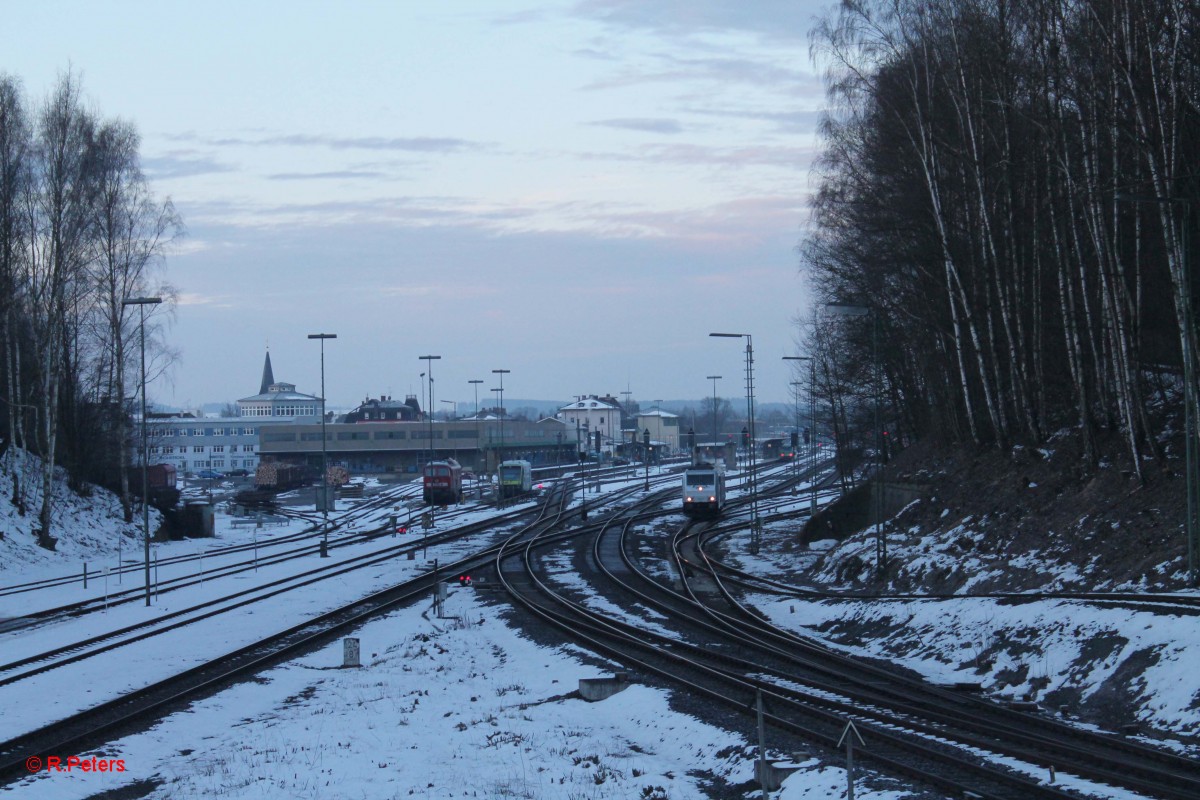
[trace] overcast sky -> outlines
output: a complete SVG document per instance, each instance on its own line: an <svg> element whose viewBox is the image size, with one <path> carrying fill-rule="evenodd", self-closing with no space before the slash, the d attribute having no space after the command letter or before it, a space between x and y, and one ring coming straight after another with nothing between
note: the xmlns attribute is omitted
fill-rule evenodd
<svg viewBox="0 0 1200 800"><path fill-rule="evenodd" d="M794 317L808 305L795 249L809 220L810 171L823 92L809 53L808 32L830 3L813 0L726 0L465 2L50 2L5 4L3 70L22 79L31 98L40 103L59 73L72 67L100 113L132 120L142 134L144 166L158 196L173 199L188 229L165 269L183 297L169 338L183 356L172 375L151 385L150 399L181 406L233 400L257 392L264 351L269 345L276 377L316 395L320 380L319 351L309 332L337 333L326 345L326 388L331 405L352 405L369 395L420 393L421 354L442 355L434 368L438 399L470 401L475 377L485 397L504 367L506 397L552 399L629 390L637 400L697 398L711 394L713 373L722 397L744 397L744 349L737 341L708 338L711 330L753 334L758 398L786 400L791 371L779 357L794 353Z"/></svg>

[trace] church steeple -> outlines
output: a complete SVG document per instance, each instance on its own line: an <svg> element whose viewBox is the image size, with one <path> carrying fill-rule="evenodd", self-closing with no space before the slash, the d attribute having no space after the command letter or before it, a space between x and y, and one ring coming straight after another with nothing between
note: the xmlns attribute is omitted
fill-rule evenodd
<svg viewBox="0 0 1200 800"><path fill-rule="evenodd" d="M268 349L265 359L262 376L262 381L259 394L266 394L270 386L275 383L273 373L269 352Z"/></svg>

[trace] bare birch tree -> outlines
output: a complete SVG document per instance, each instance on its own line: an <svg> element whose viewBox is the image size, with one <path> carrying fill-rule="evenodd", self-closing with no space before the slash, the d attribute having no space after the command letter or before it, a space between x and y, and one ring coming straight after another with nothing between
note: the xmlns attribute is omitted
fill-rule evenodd
<svg viewBox="0 0 1200 800"><path fill-rule="evenodd" d="M127 340L137 332L133 312L121 303L126 298L151 293L152 268L162 260L164 250L182 230L182 224L171 202L156 202L139 167L139 137L131 125L117 121L103 125L97 135L97 187L94 229L97 253L92 268L97 313L103 323L100 329L101 352L98 401L107 406L117 404L121 411L115 415L118 430L113 438L117 451L111 454L119 472L121 502L127 522L132 520L133 513L128 474L131 431L124 404L129 384Z"/></svg>

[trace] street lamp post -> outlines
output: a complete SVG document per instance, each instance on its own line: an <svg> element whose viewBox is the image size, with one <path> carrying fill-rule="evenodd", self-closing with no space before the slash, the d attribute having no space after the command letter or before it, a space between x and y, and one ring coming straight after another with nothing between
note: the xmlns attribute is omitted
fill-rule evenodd
<svg viewBox="0 0 1200 800"><path fill-rule="evenodd" d="M146 389L145 346L144 324L145 318L145 306L161 304L161 297L137 297L124 299L122 303L122 308L133 305L139 306L139 316L141 379L141 419L142 501L144 546L145 604L148 608L151 604L150 561L150 540L148 506L148 435Z"/></svg>
<svg viewBox="0 0 1200 800"><path fill-rule="evenodd" d="M324 341L328 339L337 339L337 334L318 333L308 335L308 339L315 339L320 341L321 397L321 427L322 449L322 465L320 483L321 508L323 515L323 536L320 548L320 557L328 557L328 514L329 502L327 452L325 427L326 423L326 399L324 375Z"/></svg>
<svg viewBox="0 0 1200 800"><path fill-rule="evenodd" d="M826 308L835 316L862 317L869 316L871 320L872 344L872 378L874 442L875 455L877 463L874 475L873 510L875 521L876 555L876 569L877 577L882 580L886 577L887 561L887 543L882 527L882 469L883 465L880 429L880 394L881 372L878 351L878 314L872 306L841 303L828 303Z"/></svg>
<svg viewBox="0 0 1200 800"><path fill-rule="evenodd" d="M645 473L645 491L649 492L649 475L650 453L650 433L648 428L645 428L643 434Z"/></svg>
<svg viewBox="0 0 1200 800"><path fill-rule="evenodd" d="M810 469L810 487L811 491L810 502L810 520L814 518L817 510L817 496L816 477L817 457L816 426L815 411L816 407L815 358L803 356L784 356L782 360L809 361L810 369L809 404L810 428L809 455ZM797 417L799 414L799 404L797 400ZM799 386L799 382L793 382L794 386Z"/></svg>
<svg viewBox="0 0 1200 800"><path fill-rule="evenodd" d="M498 470L498 466L503 460L503 417L499 412L500 407L499 394L501 390L499 387L493 387L490 391L493 393L496 412L500 418L501 424L501 432L500 445L494 448L496 464Z"/></svg>
<svg viewBox="0 0 1200 800"><path fill-rule="evenodd" d="M435 460L436 456L433 439L434 391L434 381L432 371L432 361L441 359L441 355L423 355L418 358L427 362L428 380L428 398L427 413L429 430L428 435L429 453L427 457L427 463L431 461Z"/></svg>
<svg viewBox="0 0 1200 800"><path fill-rule="evenodd" d="M717 426L717 396L716 381L723 377L719 375L711 375L706 378L713 381L713 401L711 410L712 424L712 440L716 442L718 437Z"/></svg>
<svg viewBox="0 0 1200 800"><path fill-rule="evenodd" d="M795 430L794 435L797 449L799 448L800 426L800 389L802 382L796 381L792 381L788 384L793 388L793 392L795 416ZM793 467L792 471L794 478L798 478L800 457L798 452L793 451L792 455ZM792 492L795 493L795 487Z"/></svg>
<svg viewBox="0 0 1200 800"><path fill-rule="evenodd" d="M505 415L503 401L503 382L505 374L509 374L512 370L504 369L493 369L491 373L500 375L499 395L500 409L500 460L503 460L505 444L504 427L504 419Z"/></svg>
<svg viewBox="0 0 1200 800"><path fill-rule="evenodd" d="M750 466L751 520L751 551L757 553L761 542L761 523L759 517L757 498L757 465L755 449L754 397L753 378L753 358L752 335L740 333L709 333L710 337L727 338L746 338L746 388Z"/></svg>
<svg viewBox="0 0 1200 800"><path fill-rule="evenodd" d="M467 382L473 386L474 393L475 409L475 420L477 448L483 453L483 445L481 437L480 428L478 390L478 385L484 382L480 379L472 379ZM486 456L484 459L483 471L486 471Z"/></svg>
<svg viewBox="0 0 1200 800"><path fill-rule="evenodd" d="M589 423L584 421L582 427L584 445L584 449L580 451L580 459L582 478L582 485L581 518L587 520L587 470L586 468L587 462L585 458L588 442L590 442ZM577 444L579 430L577 422Z"/></svg>

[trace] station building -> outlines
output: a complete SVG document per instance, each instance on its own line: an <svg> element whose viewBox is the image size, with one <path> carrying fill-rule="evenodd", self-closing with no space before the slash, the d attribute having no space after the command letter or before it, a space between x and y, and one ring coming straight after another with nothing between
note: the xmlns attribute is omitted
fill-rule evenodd
<svg viewBox="0 0 1200 800"><path fill-rule="evenodd" d="M554 417L567 427L577 432L576 439L582 442L586 439L591 440L586 449L612 452L615 447L623 442L622 431L622 409L614 398L589 395L579 397L576 401L560 408ZM595 445L597 432L599 432L599 448Z"/></svg>
<svg viewBox="0 0 1200 800"><path fill-rule="evenodd" d="M680 416L658 409L652 411L640 413L636 416L640 442L642 431L648 430L650 434L650 439L654 447L669 454L675 454L679 452L681 446L680 423Z"/></svg>
<svg viewBox="0 0 1200 800"><path fill-rule="evenodd" d="M294 384L275 381L268 351L265 357L263 372L259 394L237 400L238 417L242 419L258 419L292 421L307 418L319 418L321 407L321 398L297 392Z"/></svg>
<svg viewBox="0 0 1200 800"><path fill-rule="evenodd" d="M453 458L466 468L478 472L494 472L501 460L526 459L536 466L575 463L577 448L574 428L552 417L533 422L502 417L445 421L363 421L355 423L325 423L325 453L330 463L344 466L353 474L396 472L416 472L429 461ZM261 432L260 456L264 461L297 462L319 465L322 457L322 425L317 421L265 428Z"/></svg>
<svg viewBox="0 0 1200 800"><path fill-rule="evenodd" d="M297 392L294 384L275 381L269 351L265 358L259 393L237 401L238 416L208 417L195 412L175 415L148 415L147 432L148 464L172 464L180 475L207 469L223 472L242 468L253 474L260 462L259 449L263 429L285 426L301 422L319 422L320 398ZM141 436L130 443L133 450L132 464L141 464Z"/></svg>

